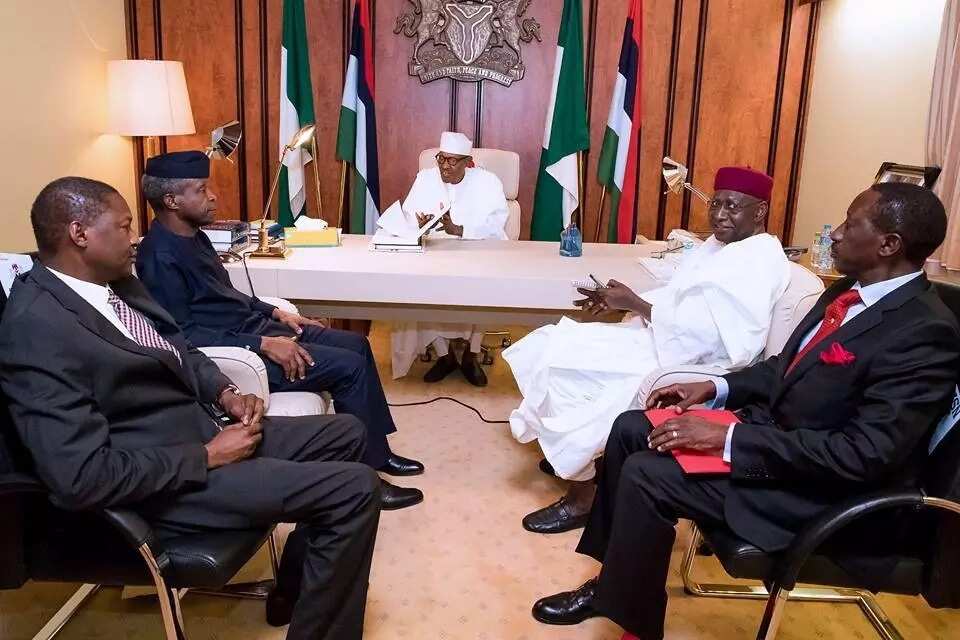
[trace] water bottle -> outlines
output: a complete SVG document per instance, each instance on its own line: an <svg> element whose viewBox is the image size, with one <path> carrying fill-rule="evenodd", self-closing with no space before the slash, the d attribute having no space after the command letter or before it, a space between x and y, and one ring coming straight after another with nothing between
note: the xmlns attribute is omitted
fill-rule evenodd
<svg viewBox="0 0 960 640"><path fill-rule="evenodd" d="M822 233L821 238L819 266L820 270L825 271L830 271L833 267L833 261L831 252L832 242L831 236L832 230L832 225L825 223Z"/></svg>
<svg viewBox="0 0 960 640"><path fill-rule="evenodd" d="M572 222L569 226L562 231L560 243L560 256L565 257L582 257L582 235L576 224Z"/></svg>
<svg viewBox="0 0 960 640"><path fill-rule="evenodd" d="M816 232L814 235L814 239L810 249L810 264L813 269L817 269L819 268L821 252L821 240L822 236L821 232Z"/></svg>

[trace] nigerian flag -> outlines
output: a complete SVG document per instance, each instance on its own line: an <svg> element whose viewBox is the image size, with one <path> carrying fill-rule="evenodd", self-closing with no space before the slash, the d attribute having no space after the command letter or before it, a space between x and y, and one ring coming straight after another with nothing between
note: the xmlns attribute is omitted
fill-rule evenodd
<svg viewBox="0 0 960 640"><path fill-rule="evenodd" d="M307 44L304 0L284 0L281 56L279 145L281 152L303 125L314 122L314 110ZM279 185L278 220L284 227L292 226L295 219L304 212L306 200L305 177L305 165L312 160L305 148L287 151L281 172Z"/></svg>
<svg viewBox="0 0 960 640"><path fill-rule="evenodd" d="M374 92L375 84L372 31L372 8L369 0L357 0L353 16L350 54L344 85L337 140L337 158L352 165L350 203L349 232L357 234L373 234L376 230L376 222L379 216L379 197L380 193Z"/></svg>
<svg viewBox="0 0 960 640"><path fill-rule="evenodd" d="M582 6L581 0L565 0L558 41L551 97L547 115L539 175L535 195L531 234L533 240L558 241L563 228L569 225L572 214L578 207L580 199L578 153L589 148L589 133L586 116Z"/></svg>

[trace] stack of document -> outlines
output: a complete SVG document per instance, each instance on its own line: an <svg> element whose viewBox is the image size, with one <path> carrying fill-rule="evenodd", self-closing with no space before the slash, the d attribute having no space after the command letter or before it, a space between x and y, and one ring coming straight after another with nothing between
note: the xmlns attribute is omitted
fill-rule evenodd
<svg viewBox="0 0 960 640"><path fill-rule="evenodd" d="M446 207L430 215L428 222L421 227L418 222L415 214L406 212L402 209L399 200L390 206L380 217L377 222L378 230L372 239L369 247L371 251L402 252L422 253L424 249L424 236L438 224L443 215L447 211Z"/></svg>

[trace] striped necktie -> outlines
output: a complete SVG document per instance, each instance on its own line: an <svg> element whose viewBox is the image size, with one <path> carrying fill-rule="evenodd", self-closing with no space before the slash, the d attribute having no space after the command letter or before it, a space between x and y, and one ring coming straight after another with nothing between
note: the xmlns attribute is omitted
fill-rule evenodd
<svg viewBox="0 0 960 640"><path fill-rule="evenodd" d="M123 325L127 328L134 340L142 347L165 350L175 355L182 365L182 361L179 351L170 343L161 336L143 314L128 305L111 290L108 295L108 303L112 306Z"/></svg>

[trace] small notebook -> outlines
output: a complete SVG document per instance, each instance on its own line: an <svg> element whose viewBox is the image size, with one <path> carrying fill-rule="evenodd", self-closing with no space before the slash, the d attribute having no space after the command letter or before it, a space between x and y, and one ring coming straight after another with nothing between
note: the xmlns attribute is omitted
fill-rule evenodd
<svg viewBox="0 0 960 640"><path fill-rule="evenodd" d="M729 474L731 468L729 464L723 461L722 455L683 449L677 449L670 451L686 474ZM740 422L739 418L732 412L723 410L690 410L683 414L705 419L711 422L727 425ZM654 428L658 428L669 419L678 416L673 409L652 409L644 412Z"/></svg>

